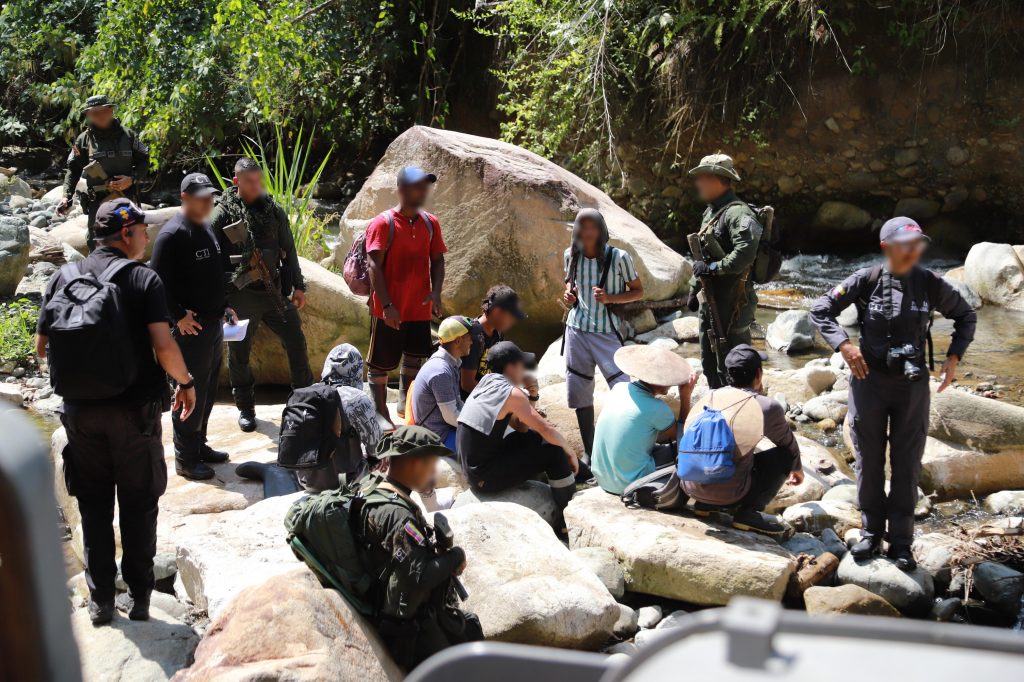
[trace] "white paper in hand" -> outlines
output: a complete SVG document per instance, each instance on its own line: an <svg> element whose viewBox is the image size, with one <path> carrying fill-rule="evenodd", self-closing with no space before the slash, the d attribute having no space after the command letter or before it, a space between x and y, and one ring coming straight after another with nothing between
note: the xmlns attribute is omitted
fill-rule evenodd
<svg viewBox="0 0 1024 682"><path fill-rule="evenodd" d="M224 340L229 342L234 341L240 341L245 339L249 323L249 319L242 320L239 320L236 324L231 325L226 322L223 325L223 336Z"/></svg>

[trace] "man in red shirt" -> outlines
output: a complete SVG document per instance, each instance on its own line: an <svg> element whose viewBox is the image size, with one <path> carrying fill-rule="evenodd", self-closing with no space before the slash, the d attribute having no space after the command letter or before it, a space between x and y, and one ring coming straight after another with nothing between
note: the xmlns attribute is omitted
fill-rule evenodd
<svg viewBox="0 0 1024 682"><path fill-rule="evenodd" d="M432 315L441 317L441 293L444 276L444 255L447 250L437 218L422 209L437 177L415 166L407 166L399 172L397 180L399 204L374 218L366 229L366 248L369 259L369 274L373 289L371 308L374 319L368 361L369 375L376 408L381 415L392 421L386 401L388 374L401 364L398 410L400 418L404 415L406 393L423 362L433 351L430 323Z"/></svg>

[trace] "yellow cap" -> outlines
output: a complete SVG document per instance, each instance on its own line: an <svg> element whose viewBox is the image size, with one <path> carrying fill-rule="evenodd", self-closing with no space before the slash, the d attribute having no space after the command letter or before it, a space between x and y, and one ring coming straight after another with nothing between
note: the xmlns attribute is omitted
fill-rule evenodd
<svg viewBox="0 0 1024 682"><path fill-rule="evenodd" d="M449 317L443 320L439 326L438 331L438 336L442 344L450 343L470 332L472 321L464 316L458 315Z"/></svg>

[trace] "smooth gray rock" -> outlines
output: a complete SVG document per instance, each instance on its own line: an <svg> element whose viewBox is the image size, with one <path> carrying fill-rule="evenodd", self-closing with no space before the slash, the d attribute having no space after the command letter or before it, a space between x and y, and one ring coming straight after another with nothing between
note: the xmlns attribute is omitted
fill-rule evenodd
<svg viewBox="0 0 1024 682"><path fill-rule="evenodd" d="M820 538L827 551L833 554L840 559L847 553L848 547L841 537L831 528L827 528L821 531Z"/></svg>
<svg viewBox="0 0 1024 682"><path fill-rule="evenodd" d="M790 538L781 543L784 548L796 555L803 554L807 554L816 557L827 551L826 547L822 541L809 533L801 532L795 534Z"/></svg>
<svg viewBox="0 0 1024 682"><path fill-rule="evenodd" d="M985 498L984 503L985 510L993 514L1015 516L1024 514L1024 490L1006 490L991 494Z"/></svg>
<svg viewBox="0 0 1024 682"><path fill-rule="evenodd" d="M28 224L20 219L5 217L0 217L0 296L8 296L15 293L19 283L24 275L29 261L30 244Z"/></svg>
<svg viewBox="0 0 1024 682"><path fill-rule="evenodd" d="M613 632L614 636L623 639L631 637L639 630L639 626L638 622L639 616L638 612L627 605L619 604L620 613L618 619L613 627Z"/></svg>
<svg viewBox="0 0 1024 682"><path fill-rule="evenodd" d="M807 311L801 310L789 310L782 313L767 327L766 342L769 347L775 350L791 353L807 350L813 347L816 330Z"/></svg>
<svg viewBox="0 0 1024 682"><path fill-rule="evenodd" d="M1021 613L1024 590L1024 574L1007 566L991 562L983 562L976 566L974 572L974 588L985 600L988 604L1011 616L1016 616Z"/></svg>
<svg viewBox="0 0 1024 682"><path fill-rule="evenodd" d="M476 504L484 502L506 502L516 504L527 508L535 512L550 525L554 524L555 513L555 506L550 487L547 484L530 480L498 493L489 493L468 489L456 496L452 509L457 509L472 504Z"/></svg>
<svg viewBox="0 0 1024 682"><path fill-rule="evenodd" d="M907 572L902 571L890 560L879 557L860 563L854 560L853 555L848 553L841 561L837 573L838 584L852 584L857 585L881 597L907 615L923 615L929 612L935 592L932 576L922 568Z"/></svg>
<svg viewBox="0 0 1024 682"><path fill-rule="evenodd" d="M638 624L641 629L650 629L655 627L661 620L663 616L661 606L653 605L640 608L638 612Z"/></svg>
<svg viewBox="0 0 1024 682"><path fill-rule="evenodd" d="M622 598L625 592L625 577L622 567L610 550L598 547L580 547L572 550L572 554L578 557L587 567L591 569L616 599Z"/></svg>
<svg viewBox="0 0 1024 682"><path fill-rule="evenodd" d="M960 543L955 539L941 533L928 533L915 538L912 547L912 551L920 569L924 570L932 576L935 583L941 588L949 585L951 578L951 564L955 548Z"/></svg>
<svg viewBox="0 0 1024 682"><path fill-rule="evenodd" d="M682 626L683 622L690 614L684 610L676 610L664 617L658 624L655 629L660 630L676 628Z"/></svg>

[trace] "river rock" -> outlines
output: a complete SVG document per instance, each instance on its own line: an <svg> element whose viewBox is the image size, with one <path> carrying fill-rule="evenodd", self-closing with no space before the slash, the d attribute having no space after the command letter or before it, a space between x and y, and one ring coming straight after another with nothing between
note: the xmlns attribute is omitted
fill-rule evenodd
<svg viewBox="0 0 1024 682"><path fill-rule="evenodd" d="M896 203L893 214L897 216L906 216L918 221L925 221L937 215L940 211L942 206L939 202L928 199L917 197L907 197L901 199Z"/></svg>
<svg viewBox="0 0 1024 682"><path fill-rule="evenodd" d="M899 569L894 562L879 556L865 562L857 562L849 552L841 561L836 576L839 584L852 584L857 585L881 597L904 614L918 616L928 612L935 592L931 575L919 567L913 571L906 572Z"/></svg>
<svg viewBox="0 0 1024 682"><path fill-rule="evenodd" d="M822 541L809 533L799 532L781 543L782 547L795 555L806 554L816 557L827 551L826 547Z"/></svg>
<svg viewBox="0 0 1024 682"><path fill-rule="evenodd" d="M1017 449L987 452L958 444L944 442L932 437L927 437L922 465L921 486L924 490L934 493L939 500L970 497L974 495L981 496L1008 488L1024 487L1024 460ZM1000 405L996 401L988 401Z"/></svg>
<svg viewBox="0 0 1024 682"><path fill-rule="evenodd" d="M929 427L929 435L942 440L987 450L1024 446L1024 408L1010 403L983 397L961 390L947 390L941 393L936 392L937 384L933 383Z"/></svg>
<svg viewBox="0 0 1024 682"><path fill-rule="evenodd" d="M678 628L684 625L690 614L686 611L681 609L673 611L667 615L657 624L656 629L659 630L664 630Z"/></svg>
<svg viewBox="0 0 1024 682"><path fill-rule="evenodd" d="M583 451L583 447L575 411L568 407L566 400L566 390L564 385L554 384L540 389L540 401L536 404L538 409L544 412L548 421L552 423L560 433L564 435L575 452L580 455ZM608 394L607 386L598 371L598 377L595 381L595 389L594 400L595 416L599 417L603 403ZM661 397L667 402L672 403L665 397Z"/></svg>
<svg viewBox="0 0 1024 682"><path fill-rule="evenodd" d="M549 525L553 525L556 511L550 487L546 484L538 481L529 480L500 492L487 493L469 488L457 495L452 508L456 509L474 504L498 502L515 504L526 508L536 513Z"/></svg>
<svg viewBox="0 0 1024 682"><path fill-rule="evenodd" d="M258 680L300 682L326 680L359 680L369 682L399 682L404 676L390 658L375 631L336 591L323 588L304 565L246 588L210 624L205 637L196 651L194 664L174 678L180 682L254 682Z"/></svg>
<svg viewBox="0 0 1024 682"><path fill-rule="evenodd" d="M624 567L628 590L699 604L723 605L737 594L779 600L782 596L795 565L792 556L773 541L758 535L712 525L697 519L652 511L628 509L614 496L595 488L577 494L566 511L571 547L603 547L609 549Z"/></svg>
<svg viewBox="0 0 1024 682"><path fill-rule="evenodd" d="M782 393L791 405L803 403L815 397L818 393L831 387L836 380L836 375L826 368L814 366L795 370L764 369L763 381L767 394L772 395Z"/></svg>
<svg viewBox="0 0 1024 682"><path fill-rule="evenodd" d="M639 616L638 611L624 604L618 604L619 608L619 617L613 628L613 633L615 637L622 639L631 637L638 631L639 627L638 620Z"/></svg>
<svg viewBox="0 0 1024 682"><path fill-rule="evenodd" d="M697 317L690 316L676 318L659 326L653 330L637 336L636 340L641 343L650 344L660 339L668 339L678 342L690 342L698 340L698 331L699 321Z"/></svg>
<svg viewBox="0 0 1024 682"><path fill-rule="evenodd" d="M775 350L791 353L807 350L813 347L816 330L807 311L801 310L789 310L781 313L767 328L766 342L769 347Z"/></svg>
<svg viewBox="0 0 1024 682"><path fill-rule="evenodd" d="M771 502L766 507L765 512L775 514L780 513L787 507L804 502L811 502L821 499L831 487L847 483L849 479L835 468L835 462L828 450L817 443L797 433L796 438L800 448L804 474L804 481L795 486L785 483ZM769 446L767 441L762 441L759 447Z"/></svg>
<svg viewBox="0 0 1024 682"><path fill-rule="evenodd" d="M847 414L847 391L837 391L812 398L802 405L802 412L816 422L826 419L831 419L837 423L842 422Z"/></svg>
<svg viewBox="0 0 1024 682"><path fill-rule="evenodd" d="M19 218L0 216L0 296L9 296L14 294L24 274L29 261L30 245L29 228L27 224Z"/></svg>
<svg viewBox="0 0 1024 682"><path fill-rule="evenodd" d="M169 615L152 604L149 621L131 621L122 613L118 613L110 625L99 627L92 626L86 609L76 609L71 617L72 630L79 649L84 680L105 681L127 680L142 682L161 682L169 679L189 662L198 642L198 638L190 626Z"/></svg>
<svg viewBox="0 0 1024 682"><path fill-rule="evenodd" d="M1024 490L1004 490L987 496L984 501L984 508L990 513L999 515L1016 516L1024 515Z"/></svg>
<svg viewBox="0 0 1024 682"><path fill-rule="evenodd" d="M0 200L8 199L10 197L17 197L32 198L32 187L24 180L16 175L8 176L4 174L0 174Z"/></svg>
<svg viewBox="0 0 1024 682"><path fill-rule="evenodd" d="M943 278L954 288L969 305L976 310L982 308L984 304L984 300L972 287L965 282L951 279L948 276Z"/></svg>
<svg viewBox="0 0 1024 682"><path fill-rule="evenodd" d="M288 545L283 520L287 511L297 499L306 493L300 493L269 498L242 510L225 512L201 534L194 537L180 539L177 555L177 566L187 593L197 609L207 611L211 618L216 617L238 593L247 587L261 583L273 576L283 574L299 564Z"/></svg>
<svg viewBox="0 0 1024 682"><path fill-rule="evenodd" d="M562 320L561 296L564 289L563 253L568 243L571 224L581 206L601 209L608 224L612 244L631 253L649 300L671 299L686 292L691 271L689 263L656 237L651 229L618 206L605 193L557 165L529 151L502 141L416 125L395 139L342 217L341 239L334 255L339 267L353 239L374 216L395 203L395 177L400 168L414 161L439 175L428 208L439 217L448 247L444 293L445 308L454 311L476 310L488 286L502 282L513 286L519 293L533 323L555 328Z"/></svg>
<svg viewBox="0 0 1024 682"><path fill-rule="evenodd" d="M824 543L826 550L841 559L848 552L848 545L834 530L827 528L820 533L820 540Z"/></svg>
<svg viewBox="0 0 1024 682"><path fill-rule="evenodd" d="M651 629L657 626L662 619L663 615L661 607L657 605L651 605L640 608L638 612L638 624L641 629Z"/></svg>
<svg viewBox="0 0 1024 682"><path fill-rule="evenodd" d="M87 226L88 216L81 214L54 226L50 231L50 235L55 239L70 246L84 256L88 255L87 240ZM181 211L178 207L168 207L168 208L145 210L149 240L145 254L144 260L149 258L153 244L157 235L167 221Z"/></svg>
<svg viewBox="0 0 1024 682"><path fill-rule="evenodd" d="M845 327L854 327L858 325L859 319L859 312L856 306L852 304L840 312L836 319L839 324Z"/></svg>
<svg viewBox="0 0 1024 682"><path fill-rule="evenodd" d="M814 616L842 614L848 614L899 617L901 613L882 597L854 584L848 584L835 587L813 586L803 593L807 614Z"/></svg>
<svg viewBox="0 0 1024 682"><path fill-rule="evenodd" d="M1020 615L1024 593L1024 573L1005 565L989 561L975 565L973 579L974 590L980 594L988 604L1011 616L1016 617Z"/></svg>
<svg viewBox="0 0 1024 682"><path fill-rule="evenodd" d="M540 357L535 373L538 383L540 387L564 383L566 379L565 359L562 353L562 336L552 342Z"/></svg>
<svg viewBox="0 0 1024 682"><path fill-rule="evenodd" d="M934 532L924 534L915 538L912 547L912 552L920 568L930 574L937 586L943 587L948 586L951 580L951 564L956 550L961 541L941 533Z"/></svg>
<svg viewBox="0 0 1024 682"><path fill-rule="evenodd" d="M621 599L625 592L625 577L621 566L613 554L607 549L595 547L583 547L572 550L572 553L584 563L601 581L615 599Z"/></svg>
<svg viewBox="0 0 1024 682"><path fill-rule="evenodd" d="M619 607L604 585L583 561L571 553L553 534L549 525L533 512L519 505L506 502L493 502L485 504L471 504L446 512L459 546L466 551L468 562L462 578L471 596L464 606L478 615L488 639L567 648L593 649L607 642L620 615Z"/></svg>
<svg viewBox="0 0 1024 682"><path fill-rule="evenodd" d="M826 201L820 205L813 219L813 225L818 228L840 231L853 231L865 229L871 222L871 216L867 211L849 203L838 201Z"/></svg>
<svg viewBox="0 0 1024 682"><path fill-rule="evenodd" d="M451 489L464 490L469 486L462 466L456 458L444 456L437 460L435 484L437 488L447 488Z"/></svg>
<svg viewBox="0 0 1024 682"><path fill-rule="evenodd" d="M812 533L818 533L827 528L831 528L839 535L845 534L849 529L862 527L860 513L855 506L848 503L832 501L821 500L816 502L805 502L788 507L783 513L783 518L797 530Z"/></svg>
<svg viewBox="0 0 1024 682"><path fill-rule="evenodd" d="M988 242L980 242L971 247L964 264L965 281L985 301L1015 310L1024 311L1024 267L1020 253L1011 245Z"/></svg>

